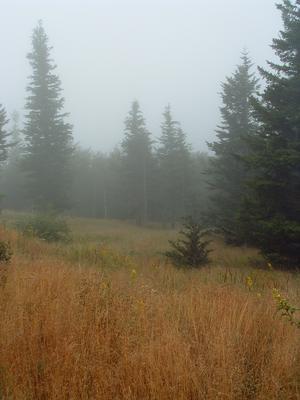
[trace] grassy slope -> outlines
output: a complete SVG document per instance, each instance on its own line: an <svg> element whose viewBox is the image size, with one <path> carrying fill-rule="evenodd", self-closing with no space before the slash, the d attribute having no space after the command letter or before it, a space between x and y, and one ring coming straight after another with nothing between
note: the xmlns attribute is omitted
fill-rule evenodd
<svg viewBox="0 0 300 400"><path fill-rule="evenodd" d="M156 399L283 399L300 399L300 332L277 315L272 293L274 286L287 295L293 303L300 304L299 275L252 269L258 258L255 250L226 248L221 242L214 242L213 264L198 271L184 272L166 264L159 253L166 248L168 239L174 237L174 232L156 229L142 229L120 222L73 219L70 224L74 233L74 241L67 245L51 245L37 240L22 237L10 229L0 229L0 238L10 239L16 253L9 268L1 270L0 303L0 399ZM250 289L245 282L249 274L254 284Z"/></svg>

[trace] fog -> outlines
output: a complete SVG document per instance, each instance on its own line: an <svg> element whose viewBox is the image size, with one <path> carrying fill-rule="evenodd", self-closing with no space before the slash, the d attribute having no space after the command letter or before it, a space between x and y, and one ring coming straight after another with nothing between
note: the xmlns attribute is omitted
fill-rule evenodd
<svg viewBox="0 0 300 400"><path fill-rule="evenodd" d="M53 49L52 55L57 64L71 121L74 125L74 135L76 142L96 150L108 151L121 141L123 129L123 122L133 99L139 100L149 128L156 138L159 134L161 114L165 105L171 103L174 115L179 120L196 150L206 150L205 142L213 138L215 127L219 119L219 98L220 84L226 76L232 73L240 58L240 52L246 46L255 64L266 66L266 59L272 59L273 53L269 46L281 27L280 13L276 9L274 0L217 0L213 2L206 0L101 0L97 1L37 0L1 0L1 22L0 26L1 44L0 102L11 112L15 109L23 112L27 80L30 70L26 56L31 47L31 33L38 20L42 19Z"/></svg>

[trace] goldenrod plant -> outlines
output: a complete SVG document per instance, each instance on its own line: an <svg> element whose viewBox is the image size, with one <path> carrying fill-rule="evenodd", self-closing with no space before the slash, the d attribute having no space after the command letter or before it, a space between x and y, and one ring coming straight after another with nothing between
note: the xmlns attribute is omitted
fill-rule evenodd
<svg viewBox="0 0 300 400"><path fill-rule="evenodd" d="M273 297L276 302L277 306L277 310L280 312L282 317L287 318L287 319L291 324L291 325L295 326L300 329L300 319L296 319L296 313L300 311L300 309L295 307L290 304L289 300L282 295L278 289L273 289Z"/></svg>

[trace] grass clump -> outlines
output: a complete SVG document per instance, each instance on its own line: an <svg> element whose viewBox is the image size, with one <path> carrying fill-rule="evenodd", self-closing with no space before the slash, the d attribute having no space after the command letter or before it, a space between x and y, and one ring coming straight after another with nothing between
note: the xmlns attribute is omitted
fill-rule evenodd
<svg viewBox="0 0 300 400"><path fill-rule="evenodd" d="M210 241L204 239L207 233L202 229L201 225L190 217L184 219L183 228L179 233L183 237L175 241L168 241L171 245L172 249L164 253L176 266L184 267L196 268L209 263L209 256L210 250L207 248L210 242Z"/></svg>
<svg viewBox="0 0 300 400"><path fill-rule="evenodd" d="M66 242L70 240L70 231L68 226L65 220L55 214L34 214L32 215L23 217L17 221L15 225L17 229L27 236L32 236L37 237L48 242L56 242L61 241Z"/></svg>

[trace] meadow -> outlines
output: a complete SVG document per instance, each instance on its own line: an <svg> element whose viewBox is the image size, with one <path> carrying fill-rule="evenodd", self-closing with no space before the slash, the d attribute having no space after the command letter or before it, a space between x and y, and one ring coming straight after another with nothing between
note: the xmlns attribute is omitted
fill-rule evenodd
<svg viewBox="0 0 300 400"><path fill-rule="evenodd" d="M213 238L210 264L198 270L175 269L161 254L168 248L168 240L176 237L176 231L153 225L146 228L137 227L127 222L71 218L67 219L73 235L69 243L50 243L23 235L14 229L15 214L6 212L2 217L0 240L9 241L14 253L10 264L0 266L0 398L24 400L68 399L139 400L209 400L222 399L293 400L300 399L300 331L278 312L274 292L275 288L294 305L300 306L300 275L296 273L276 271L262 260L255 249L227 247L218 236Z"/></svg>

